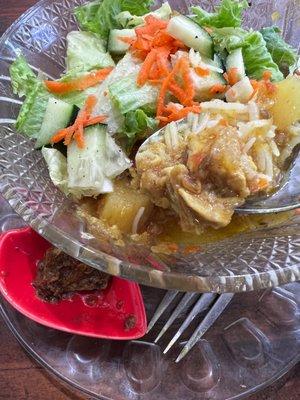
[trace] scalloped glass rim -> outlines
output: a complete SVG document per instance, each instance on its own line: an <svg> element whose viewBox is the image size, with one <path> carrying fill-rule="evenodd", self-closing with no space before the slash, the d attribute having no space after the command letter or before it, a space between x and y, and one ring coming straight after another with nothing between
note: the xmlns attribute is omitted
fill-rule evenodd
<svg viewBox="0 0 300 400"><path fill-rule="evenodd" d="M286 242L284 249L289 253L291 245L295 247L293 255L295 263L282 266L275 263L273 259L268 260L265 255L266 270L260 271L252 267L248 267L249 273L237 273L238 269L231 270L231 261L236 262L243 250L238 255L230 254L227 262L221 260L224 274L214 274L214 265L215 259L214 254L233 247L250 248L252 244L260 240L258 248L262 250L262 246L271 246L271 253L273 258L273 251L282 237L273 235L281 234L276 228L272 230L273 243L267 243L267 233L243 234L243 240L228 239L217 244L217 249L215 244L209 247L210 254L204 265L200 265L199 260L186 258L183 272L172 271L172 260L168 260L168 267L164 270L155 269L147 266L120 260L88 244L83 240L81 241L77 238L84 236L80 228L71 233L65 228L61 228L57 222L53 223L45 218L52 212L52 208L47 209L44 214L34 204L27 202L22 195L22 191L31 190L33 186L19 188L16 183L12 184L6 179L6 175L2 174L0 185L2 194L18 214L30 225L44 237L62 250L88 264L114 275L137 281L145 285L185 291L214 292L235 292L261 289L298 280L300 276L300 245L298 241L298 220L288 227L284 226ZM23 28L38 11L42 12L47 7L52 5L58 8L70 6L67 1L42 0L24 14L6 31L0 42L0 56L6 45L11 47L10 38L18 29ZM293 11L292 1L285 1L286 8L283 23L283 27L291 34L291 24L288 23ZM257 0L257 13L261 12L259 6L265 6L264 13L266 20L271 18L270 7L277 6L277 1L270 2ZM56 193L63 203L63 209L54 209L61 213L72 205L69 200L63 199L63 195ZM175 8L186 7L187 2L175 0L170 2ZM33 143L25 138L23 142L29 148ZM50 34L42 39L47 41L51 33L55 34L55 28L52 33L48 20ZM250 264L249 254L243 261L245 265ZM207 6L212 6L212 1L207 0L203 2ZM6 135L1 131L1 138L6 139ZM288 262L286 257L277 262ZM7 170L3 164L2 171ZM80 0L71 4L77 3L84 2ZM300 36L297 29L297 38ZM39 19L37 15L35 22ZM44 57L46 62L48 57Z"/></svg>

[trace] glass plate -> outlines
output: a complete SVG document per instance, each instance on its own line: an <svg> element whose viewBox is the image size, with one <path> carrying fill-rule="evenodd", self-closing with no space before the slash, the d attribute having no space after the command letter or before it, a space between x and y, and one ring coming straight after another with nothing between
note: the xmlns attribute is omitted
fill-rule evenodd
<svg viewBox="0 0 300 400"><path fill-rule="evenodd" d="M40 325L22 315L14 309L0 296L0 313L16 338L35 360L61 380L95 399L126 400L209 400L226 400L241 399L262 389L276 381L300 360L300 283L292 283L277 289L237 294L216 322L183 360L177 365L174 361L190 336L205 314L205 311L197 316L180 340L169 353L163 356L163 350L185 319L193 303L179 315L162 339L156 344L152 343L173 311L171 305L148 334L139 341L115 341L90 338L66 333ZM0 232L23 226L24 222L13 212L0 196ZM165 293L157 288L141 287L149 321Z"/></svg>
<svg viewBox="0 0 300 400"><path fill-rule="evenodd" d="M158 256L144 246L129 242L122 246L118 246L105 236L93 234L93 227L78 216L75 203L65 197L50 181L45 163L40 152L34 150L33 141L16 133L13 123L17 116L20 106L18 99L13 94L7 78L9 66L20 50L35 68L39 68L51 77L56 78L64 70L65 38L68 32L77 28L72 11L74 7L85 2L80 0L43 0L18 19L4 35L0 43L0 190L13 208L23 219L48 240L72 256L77 258L90 265L112 274L140 282L150 286L187 291L212 292L233 292L254 290L279 285L297 280L300 275L300 249L299 218L295 215L293 220L276 227L263 229L255 232L237 235L229 239L203 246L200 252L188 255L184 254ZM297 48L300 36L300 9L295 0L254 0L247 13L246 24L255 28L270 25L275 23L283 29L284 37ZM170 5L182 12L186 12L191 2L180 0L172 0ZM206 0L199 3L210 10L216 2L212 0Z"/></svg>

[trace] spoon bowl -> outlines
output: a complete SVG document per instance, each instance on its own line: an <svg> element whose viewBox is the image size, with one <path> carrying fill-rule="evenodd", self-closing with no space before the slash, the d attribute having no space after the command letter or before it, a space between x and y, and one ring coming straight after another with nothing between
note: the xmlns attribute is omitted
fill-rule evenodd
<svg viewBox="0 0 300 400"><path fill-rule="evenodd" d="M249 197L243 205L236 208L235 212L239 214L269 214L289 211L300 208L300 158L299 156L300 146L297 146L287 161L284 169L282 173L282 177L276 190L269 195L262 195ZM161 140L165 132L166 127L162 127L146 139L139 148L137 154L144 149L150 143ZM186 128L193 128L193 118L187 117L175 122L179 133L183 133ZM202 114L199 120L198 127L204 119L206 114Z"/></svg>

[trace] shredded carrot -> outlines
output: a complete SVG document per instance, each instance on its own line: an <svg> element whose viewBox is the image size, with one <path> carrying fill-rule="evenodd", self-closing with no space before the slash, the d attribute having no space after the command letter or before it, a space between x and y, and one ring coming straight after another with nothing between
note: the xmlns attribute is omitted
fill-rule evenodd
<svg viewBox="0 0 300 400"><path fill-rule="evenodd" d="M176 63L173 69L169 74L164 80L161 87L158 98L157 115L157 117L161 116L164 110L164 102L168 89L170 83L179 71L181 67L181 57Z"/></svg>
<svg viewBox="0 0 300 400"><path fill-rule="evenodd" d="M185 91L175 82L173 81L169 83L169 87L168 88L173 95L183 104L187 102L187 97Z"/></svg>
<svg viewBox="0 0 300 400"><path fill-rule="evenodd" d="M269 94L273 94L277 91L277 87L272 83L270 81L266 81L265 84L267 91Z"/></svg>
<svg viewBox="0 0 300 400"><path fill-rule="evenodd" d="M105 122L105 121L107 118L107 116L103 115L102 116L98 116L93 118L90 118L86 121L85 126L86 127L92 125L99 124Z"/></svg>
<svg viewBox="0 0 300 400"><path fill-rule="evenodd" d="M170 64L168 60L168 58L170 54L169 50L162 50L157 53L157 65L161 75L163 76L167 76L170 71Z"/></svg>
<svg viewBox="0 0 300 400"><path fill-rule="evenodd" d="M258 90L260 85L258 81L253 79L251 79L250 82L252 86L252 88L256 91Z"/></svg>
<svg viewBox="0 0 300 400"><path fill-rule="evenodd" d="M85 143L84 138L84 128L88 126L103 122L104 122L107 116L99 116L91 118L91 114L97 102L96 96L90 95L86 100L85 104L83 108L79 113L73 125L69 127L63 129L57 132L51 139L51 143L57 143L63 140L65 145L69 145L74 138L79 148L84 148Z"/></svg>
<svg viewBox="0 0 300 400"><path fill-rule="evenodd" d="M173 38L166 30L168 22L160 19L152 15L145 17L145 25L135 28L136 38L133 40L125 38L125 42L131 44L131 50L134 55L144 60L137 78L137 85L142 86L148 82L156 85L161 84L157 101L157 118L164 122L180 118L180 115L185 115L195 109L197 111L199 106L194 102L195 92L194 83L190 73L190 66L188 57L183 56L177 61L172 69L170 56L175 53L180 49L186 49L185 45L180 41ZM165 99L168 92L177 98L177 100L181 103L182 109L170 110L165 105ZM207 76L207 71L202 71L203 75Z"/></svg>
<svg viewBox="0 0 300 400"><path fill-rule="evenodd" d="M184 118L190 113L200 113L201 111L201 107L199 106L194 105L189 107L184 107L173 112L168 116L167 117L161 116L158 117L158 119L162 122L167 123L178 120Z"/></svg>
<svg viewBox="0 0 300 400"><path fill-rule="evenodd" d="M207 68L203 68L199 66L194 68L196 73L201 77L206 77L210 75L210 70Z"/></svg>
<svg viewBox="0 0 300 400"><path fill-rule="evenodd" d="M271 77L272 79L272 75L271 71L267 70L265 71L264 72L262 78L262 79L266 81L270 81Z"/></svg>
<svg viewBox="0 0 300 400"><path fill-rule="evenodd" d="M135 38L131 37L120 37L122 36L118 37L118 41L119 40L127 44L132 45L132 44L135 40Z"/></svg>
<svg viewBox="0 0 300 400"><path fill-rule="evenodd" d="M93 86L94 86L105 79L114 68L110 67L106 68L96 71L97 72L92 72L79 78L71 80L67 82L51 81L45 81L45 85L50 92L57 94L64 94L70 92L77 91L81 91Z"/></svg>
<svg viewBox="0 0 300 400"><path fill-rule="evenodd" d="M229 125L228 121L227 120L223 118L223 119L220 120L220 125L225 126L223 127L228 127Z"/></svg>
<svg viewBox="0 0 300 400"><path fill-rule="evenodd" d="M163 114L164 108L164 103L165 97L167 93L169 82L170 81L172 76L170 75L172 74L171 72L167 78L166 77L162 84L160 90L157 103L157 117L161 116Z"/></svg>
<svg viewBox="0 0 300 400"><path fill-rule="evenodd" d="M238 68L230 68L227 73L228 79L228 83L232 86L238 82L239 80L238 72Z"/></svg>
<svg viewBox="0 0 300 400"><path fill-rule="evenodd" d="M220 84L216 84L212 86L210 90L210 93L215 94L224 93L226 91L227 87L227 85Z"/></svg>
<svg viewBox="0 0 300 400"><path fill-rule="evenodd" d="M147 56L142 66L138 75L137 82L137 83L139 86L143 86L147 81L149 76L149 72L154 63L156 59L157 53L155 49L153 49Z"/></svg>
<svg viewBox="0 0 300 400"><path fill-rule="evenodd" d="M154 85L161 85L162 83L162 79L148 79L148 82Z"/></svg>
<svg viewBox="0 0 300 400"><path fill-rule="evenodd" d="M186 103L190 103L192 102L195 95L195 88L190 74L189 63L188 59L186 57L182 57L181 66L181 70L182 72L184 89L186 93L187 97L187 99ZM189 104L183 104L186 105L191 105Z"/></svg>

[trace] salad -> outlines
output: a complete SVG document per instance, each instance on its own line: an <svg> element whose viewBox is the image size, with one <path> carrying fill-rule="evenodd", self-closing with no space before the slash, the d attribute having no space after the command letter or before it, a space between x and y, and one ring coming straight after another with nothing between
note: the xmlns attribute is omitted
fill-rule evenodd
<svg viewBox="0 0 300 400"><path fill-rule="evenodd" d="M48 166L50 178L60 190L78 200L90 214L113 232L116 237L120 234L158 236L169 226L178 226L182 232L200 235L207 229L220 229L230 224L236 207L244 203L247 197L259 193L269 193L278 185L285 162L300 141L299 62L297 52L284 41L279 28L272 26L256 31L242 27L244 14L250 6L246 0L222 0L214 12L210 13L198 6L191 7L189 15L181 15L166 2L152 12L152 0L96 0L76 8L74 12L80 29L67 35L66 69L58 80L50 80L42 71L36 75L21 54L12 65L10 70L13 92L25 98L16 123L16 129L34 140L37 151L41 151ZM164 131L157 141L144 141L162 126Z"/></svg>

